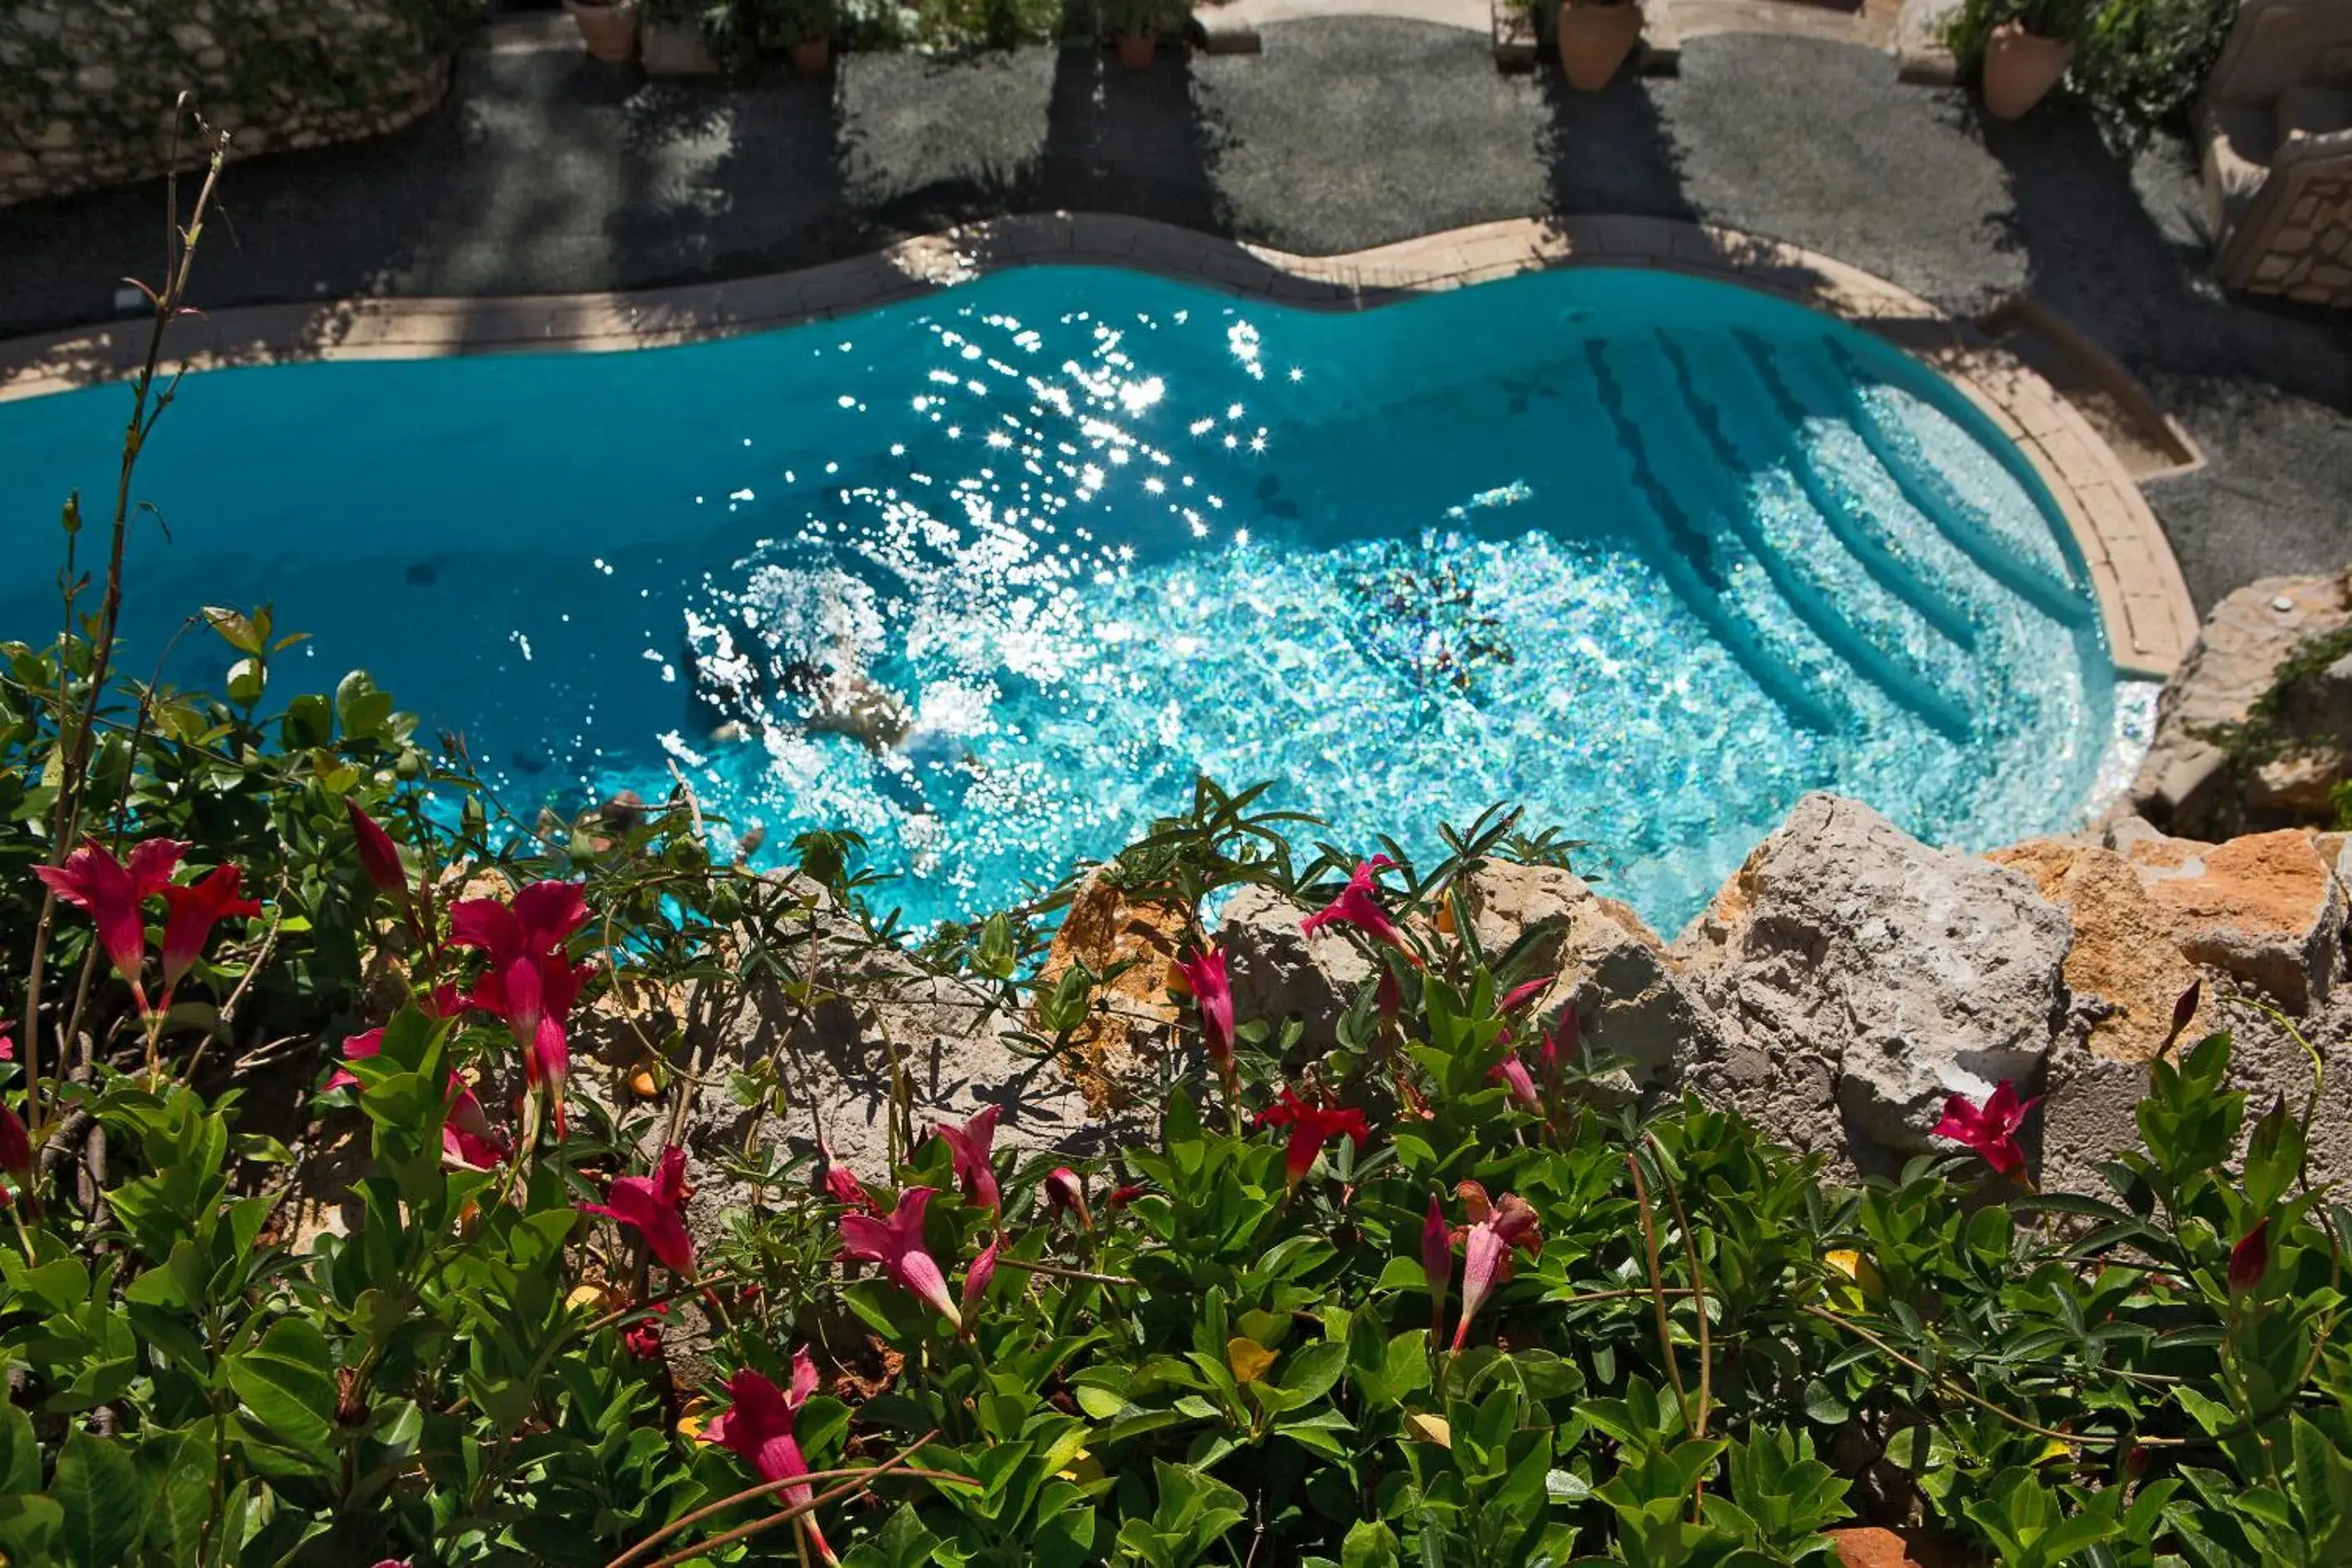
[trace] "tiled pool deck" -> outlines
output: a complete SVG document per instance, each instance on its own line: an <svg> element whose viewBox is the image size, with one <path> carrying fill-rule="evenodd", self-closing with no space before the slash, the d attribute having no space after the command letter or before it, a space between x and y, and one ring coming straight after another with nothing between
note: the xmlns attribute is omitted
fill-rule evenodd
<svg viewBox="0 0 2352 1568"><path fill-rule="evenodd" d="M2188 588L2167 538L2120 458L2078 411L2022 361L1918 296L1822 254L1717 226L1650 217L1597 216L1497 221L1334 257L1301 257L1132 216L1046 213L990 220L907 241L867 256L772 276L635 292L489 299L375 299L228 310L176 325L168 348L193 368L312 360L400 359L507 352L607 352L693 342L853 312L949 287L991 269L1052 261L1125 266L1305 308L1355 310L1540 268L1582 265L1661 268L1766 291L1869 328L1940 371L2017 444L2062 508L2093 577L2118 673L2161 679L2179 662L2199 626ZM146 324L140 321L0 342L0 401L53 393L126 374L145 353Z"/></svg>

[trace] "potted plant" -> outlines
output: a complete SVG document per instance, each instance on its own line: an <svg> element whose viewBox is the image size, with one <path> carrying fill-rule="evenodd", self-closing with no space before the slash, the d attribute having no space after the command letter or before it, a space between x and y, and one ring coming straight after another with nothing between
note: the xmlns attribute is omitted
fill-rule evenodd
<svg viewBox="0 0 2352 1568"><path fill-rule="evenodd" d="M1639 0L1562 0L1556 23L1557 44L1563 72L1573 89L1596 92L1609 86L1640 37L1644 18Z"/></svg>
<svg viewBox="0 0 2352 1568"><path fill-rule="evenodd" d="M646 73L656 76L714 75L721 69L720 58L712 48L713 34L731 36L734 29L734 0L639 0L643 12L639 53Z"/></svg>
<svg viewBox="0 0 2352 1568"><path fill-rule="evenodd" d="M836 21L834 0L760 0L759 32L761 47L788 49L796 70L805 75L821 76L830 64L830 41Z"/></svg>
<svg viewBox="0 0 2352 1568"><path fill-rule="evenodd" d="M575 23L589 55L604 61L625 62L636 55L639 20L637 0L564 0L565 7Z"/></svg>
<svg viewBox="0 0 2352 1568"><path fill-rule="evenodd" d="M1174 9L1170 0L1101 0L1104 26L1114 40L1116 52L1121 64L1134 69L1147 68L1152 64L1160 30L1169 24Z"/></svg>
<svg viewBox="0 0 2352 1568"><path fill-rule="evenodd" d="M1947 42L1958 60L1976 63L1980 72L1980 88L1985 111L1998 119L2015 120L2033 109L2066 73L2087 20L2088 0L1967 0L1947 27Z"/></svg>

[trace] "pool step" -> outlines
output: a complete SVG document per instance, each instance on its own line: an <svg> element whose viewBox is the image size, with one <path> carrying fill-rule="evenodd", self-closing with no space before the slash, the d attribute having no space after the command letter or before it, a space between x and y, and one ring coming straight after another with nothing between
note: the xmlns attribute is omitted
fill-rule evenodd
<svg viewBox="0 0 2352 1568"><path fill-rule="evenodd" d="M1853 427L1913 510L1951 542L1977 568L2053 619L2070 626L2083 623L2095 611L2088 599L2074 586L2024 559L1979 508L1961 495L1924 457L1905 453L1859 393L1857 383L1864 371L1837 351L1784 345L1770 352L1785 384L1811 407Z"/></svg>
<svg viewBox="0 0 2352 1568"><path fill-rule="evenodd" d="M1738 353L1723 356L1719 373L1744 390L1759 387L1778 416L1778 425L1759 426L1764 429L1785 427L1790 433L1769 456L1790 472L1829 530L1880 585L1961 649L1974 651L1979 630L1964 608L1888 546L1874 520L1867 519L1820 465L1803 439L1805 412L1782 381L1763 342L1747 331L1738 331Z"/></svg>
<svg viewBox="0 0 2352 1568"><path fill-rule="evenodd" d="M1595 480L1621 491L1629 515L1647 510L1658 518L1667 535L1664 542L1643 544L1643 555L1658 570L1683 604L1730 654L1745 674L1800 727L1827 733L1841 728L1830 706L1813 691L1802 673L1775 655L1758 628L1732 613L1725 590L1727 584L1709 539L1659 481L1639 426L1627 414L1622 389L1604 360L1598 341L1587 341L1583 351L1591 374L1591 386L1576 385L1573 393L1593 398L1615 440L1596 445L1613 450L1618 461Z"/></svg>
<svg viewBox="0 0 2352 1568"><path fill-rule="evenodd" d="M1901 707L1915 712L1948 738L1964 740L1970 731L1966 711L1913 671L1905 668L1773 547L1748 510L1750 498L1746 482L1730 478L1743 468L1715 410L1698 393L1677 350L1662 332L1651 340L1617 339L1617 368L1632 386L1646 386L1652 394L1645 401L1671 460L1669 469L1701 492L1700 506L1742 543L1792 613L1846 665ZM1669 414L1678 406L1684 417L1676 422Z"/></svg>

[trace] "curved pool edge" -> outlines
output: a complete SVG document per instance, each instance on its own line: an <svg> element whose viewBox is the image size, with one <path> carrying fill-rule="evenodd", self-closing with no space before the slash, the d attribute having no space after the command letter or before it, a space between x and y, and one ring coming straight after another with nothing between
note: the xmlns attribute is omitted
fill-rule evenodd
<svg viewBox="0 0 2352 1568"><path fill-rule="evenodd" d="M408 359L519 352L603 353L695 342L822 320L919 297L996 270L1041 263L1119 266L1287 306L1349 311L1541 269L1582 266L1661 268L1755 289L1864 327L1941 374L2015 447L2061 510L2095 592L2110 656L2119 677L2163 680L2197 635L2199 618L2169 542L2124 463L2084 416L2032 368L1965 321L1877 276L1806 248L1712 224L1621 216L1506 219L1346 254L1307 258L1123 215L1055 213L999 217L908 240L871 254L789 273L639 291L477 299L376 298L236 308L189 319L175 326L170 352L191 370L305 362ZM144 357L148 323L132 320L0 342L0 403L69 390L130 374Z"/></svg>

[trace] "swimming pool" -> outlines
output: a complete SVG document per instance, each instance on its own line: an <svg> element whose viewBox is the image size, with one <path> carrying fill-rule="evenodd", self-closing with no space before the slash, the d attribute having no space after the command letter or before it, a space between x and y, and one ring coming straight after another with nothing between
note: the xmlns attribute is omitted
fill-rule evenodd
<svg viewBox="0 0 2352 1568"><path fill-rule="evenodd" d="M772 850L812 823L860 829L913 922L988 910L1137 832L1206 773L1328 817L1344 844L1386 831L1416 847L1498 799L1591 843L1603 884L1671 933L1809 788L1856 795L1927 840L1976 847L2074 825L2111 734L2116 687L2094 600L2060 516L2020 456L1940 377L1857 330L1748 291L1658 271L1539 272L1351 315L1293 310L1124 271L1040 266L843 320L677 349L224 370L188 381L141 472L173 535L139 539L126 613L136 669L195 605L275 600L278 624L317 634L279 674L290 692L361 665L431 725L458 731L512 805L665 793L677 766L709 810L767 828ZM104 387L0 407L2 629L21 633L53 622L56 502L68 486L106 489L125 394ZM218 679L226 655L192 638L186 677Z"/></svg>

